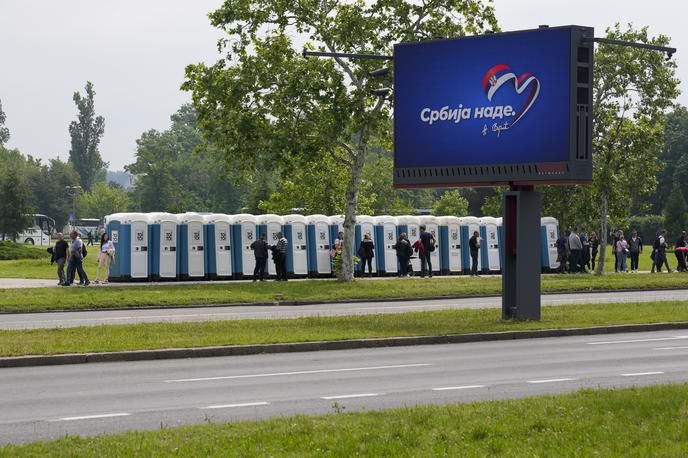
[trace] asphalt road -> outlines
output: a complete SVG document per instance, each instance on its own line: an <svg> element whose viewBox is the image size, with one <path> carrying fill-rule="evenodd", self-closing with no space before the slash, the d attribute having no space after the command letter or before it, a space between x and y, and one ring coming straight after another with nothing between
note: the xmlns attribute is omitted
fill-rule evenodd
<svg viewBox="0 0 688 458"><path fill-rule="evenodd" d="M88 311L11 314L0 314L0 329L21 329L66 327L149 322L185 322L219 320L293 318L311 316L335 316L414 312L420 311L501 307L501 297L485 297L479 298L382 302L365 302L330 304L262 306L234 306L192 307L157 309ZM666 290L660 291L608 292L565 294L550 294L542 296L542 305L582 304L682 300L688 300L688 290Z"/></svg>
<svg viewBox="0 0 688 458"><path fill-rule="evenodd" d="M61 437L67 434L91 435L132 430L154 430L166 426L270 417L294 414L325 414L340 409L351 411L433 403L439 404L519 397L571 391L586 387L612 387L688 381L688 332L655 332L459 344L216 358L1 369L0 374L0 443L17 443Z"/></svg>

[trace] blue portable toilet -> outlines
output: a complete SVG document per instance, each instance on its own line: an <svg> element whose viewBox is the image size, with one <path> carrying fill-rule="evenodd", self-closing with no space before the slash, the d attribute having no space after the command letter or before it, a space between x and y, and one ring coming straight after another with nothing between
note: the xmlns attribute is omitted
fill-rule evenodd
<svg viewBox="0 0 688 458"><path fill-rule="evenodd" d="M177 260L178 252L177 248L178 238L177 232L178 226L178 219L175 214L165 213L149 213L149 239L150 245L149 266L150 276L152 280L175 280L177 276L178 258Z"/></svg>
<svg viewBox="0 0 688 458"><path fill-rule="evenodd" d="M462 266L460 226L460 219L455 216L444 216L438 218L440 238L441 242L439 248L440 253L441 271L442 275L454 275L462 273Z"/></svg>
<svg viewBox="0 0 688 458"><path fill-rule="evenodd" d="M223 214L211 214L202 216L204 220L205 238L206 244L205 269L207 277L212 280L221 279L231 279L233 275L232 259L233 255L231 237L231 216Z"/></svg>
<svg viewBox="0 0 688 458"><path fill-rule="evenodd" d="M368 234L376 247L374 253L375 258L377 258L377 249L378 243L376 234L374 218L367 215L358 215L356 218L354 249L354 254L358 257L358 251L365 234ZM371 264L373 273L377 274L377 260L373 259ZM355 268L355 274L361 274L361 262L357 262Z"/></svg>
<svg viewBox="0 0 688 458"><path fill-rule="evenodd" d="M271 246L277 245L278 238L277 234L282 231L282 217L275 214L265 214L263 215L257 215L256 219L259 235L265 234L267 243ZM275 263L269 260L266 265L266 272L269 276L274 277L276 276L276 270Z"/></svg>
<svg viewBox="0 0 688 458"><path fill-rule="evenodd" d="M235 279L252 278L255 266L255 258L253 250L250 248L251 244L257 240L258 235L256 221L256 216L249 214L238 214L230 217L231 228L232 232L231 243L233 247L233 270Z"/></svg>
<svg viewBox="0 0 688 458"><path fill-rule="evenodd" d="M559 228L558 219L551 217L541 217L541 261L543 272L550 272L559 268L558 256L556 244L559 232Z"/></svg>
<svg viewBox="0 0 688 458"><path fill-rule="evenodd" d="M498 235L499 253L499 258L500 266L503 267L504 265L504 254L503 231L503 217L498 217L500 218L496 218L497 222Z"/></svg>
<svg viewBox="0 0 688 458"><path fill-rule="evenodd" d="M330 276L332 271L330 253L331 246L330 239L329 218L324 215L317 214L304 217L307 229L308 275L311 277L326 276Z"/></svg>
<svg viewBox="0 0 688 458"><path fill-rule="evenodd" d="M296 277L306 277L308 274L308 251L306 220L303 215L291 214L282 217L282 231L285 237L288 241L287 258L286 262L288 275Z"/></svg>
<svg viewBox="0 0 688 458"><path fill-rule="evenodd" d="M375 226L375 237L377 265L376 266L379 275L396 275L398 272L398 264L396 255L396 251L393 247L396 243L398 237L397 232L397 218L392 216L382 215L373 218Z"/></svg>
<svg viewBox="0 0 688 458"><path fill-rule="evenodd" d="M197 213L189 213L178 214L178 234L179 266L178 271L180 280L200 279L204 279L206 275L205 266L205 249L206 245L205 241L204 216Z"/></svg>
<svg viewBox="0 0 688 458"><path fill-rule="evenodd" d="M115 247L116 252L114 261L110 270L110 280L115 281L126 281L147 280L149 275L148 266L148 234L148 215L140 213L117 213L106 217L107 225L106 230Z"/></svg>
<svg viewBox="0 0 688 458"><path fill-rule="evenodd" d="M482 264L483 272L498 273L501 271L501 267L499 247L499 222L497 218L491 217L484 217L479 220L481 235L486 243L481 244L481 249L483 252Z"/></svg>
<svg viewBox="0 0 688 458"><path fill-rule="evenodd" d="M438 219L436 216L428 215L419 216L419 224L426 227L426 231L431 233L435 239L436 243L435 250L430 253L430 259L432 266L433 274L439 274L441 271L441 264L440 255L443 242L441 239L440 234Z"/></svg>
<svg viewBox="0 0 688 458"><path fill-rule="evenodd" d="M481 232L480 227L479 219L472 216L460 217L461 244L463 248L461 251L462 257L462 266L465 274L469 274L471 269L472 261L471 262L469 241L475 231ZM483 239L481 242L481 249L478 253L478 265L480 269L482 265L483 252L482 247L485 244ZM484 239L483 235L479 236Z"/></svg>
<svg viewBox="0 0 688 458"><path fill-rule="evenodd" d="M418 240L420 235L419 225L419 218L416 216L407 215L397 216L397 237L402 233L406 233L409 241L413 245ZM415 273L419 274L421 270L421 266L420 259L415 252L411 260L411 264Z"/></svg>

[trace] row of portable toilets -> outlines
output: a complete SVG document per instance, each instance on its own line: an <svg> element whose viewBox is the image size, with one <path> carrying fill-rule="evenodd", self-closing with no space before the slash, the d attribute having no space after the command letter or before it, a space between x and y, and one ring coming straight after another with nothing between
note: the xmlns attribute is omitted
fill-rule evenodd
<svg viewBox="0 0 688 458"><path fill-rule="evenodd" d="M105 217L105 229L115 246L117 254L111 268L110 277L112 281L153 280L241 279L252 278L256 259L250 245L264 233L269 244L276 244L278 231L288 239L287 268L289 277L320 277L332 275L331 251L338 233L343 230L344 217L319 215L233 215L188 213L180 214L158 213L117 213ZM436 237L437 247L431 255L434 274L446 275L468 274L471 266L468 243L474 231L478 231L483 240L479 254L479 265L483 273L497 273L501 271L502 242L501 218L413 216L357 216L355 231L355 252L364 236L369 233L375 244L375 257L372 264L374 274L381 276L396 275L399 269L394 247L400 233L405 232L412 244L418 239L421 224ZM558 268L555 242L558 234L558 220L546 216L541 222L541 256L543 273ZM275 275L275 263L267 262L266 272L271 276ZM411 259L414 271L420 272L420 259ZM356 273L360 273L360 266L356 266Z"/></svg>

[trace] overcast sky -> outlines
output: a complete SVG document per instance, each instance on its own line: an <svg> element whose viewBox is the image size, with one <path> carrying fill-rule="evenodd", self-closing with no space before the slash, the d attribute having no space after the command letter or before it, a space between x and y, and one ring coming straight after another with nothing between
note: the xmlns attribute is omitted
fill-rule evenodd
<svg viewBox="0 0 688 458"><path fill-rule="evenodd" d="M105 117L106 127L100 150L112 170L118 170L134 160L135 141L145 131L152 128L163 130L169 126L169 116L183 103L190 100L189 94L179 91L186 64L202 61L213 63L217 59L216 44L219 33L210 27L206 14L220 4L221 0L119 0L115 2L87 0L0 0L0 96L12 136L8 146L41 158L68 158L69 144L68 125L76 114L71 95L89 80L96 86L96 111ZM688 0L641 0L495 0L499 22L504 31L532 28L540 24L559 25L577 24L595 26L597 36L602 36L605 28L617 22L649 26L653 34L663 33L672 37L672 46L679 48L675 58L679 66L678 74L682 81L680 102L688 106L688 28L686 24Z"/></svg>

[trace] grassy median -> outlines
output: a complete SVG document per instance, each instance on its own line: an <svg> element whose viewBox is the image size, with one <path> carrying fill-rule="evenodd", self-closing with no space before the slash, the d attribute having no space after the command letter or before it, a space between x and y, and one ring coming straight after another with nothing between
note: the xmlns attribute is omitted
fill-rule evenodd
<svg viewBox="0 0 688 458"><path fill-rule="evenodd" d="M433 279L406 279L360 280L347 284L329 280L315 280L300 282L231 283L217 284L212 283L181 285L145 285L118 287L59 288L11 289L0 290L0 312L33 312L57 310L99 309L130 307L181 306L187 305L269 303L290 301L307 302L353 300L372 300L429 297L466 297L482 295L499 295L501 291L501 277L473 278L469 277L447 278L438 277ZM542 292L605 291L619 289L663 289L688 287L688 274L675 273L648 275L623 274L599 276L591 275L550 275L542 277Z"/></svg>
<svg viewBox="0 0 688 458"><path fill-rule="evenodd" d="M91 438L68 437L57 441L1 448L0 456L112 457L129 456L165 457L228 456L277 456L300 457L343 456L447 456L476 457L491 456L530 457L534 456L679 457L688 454L688 384L621 389L585 390L570 394L503 401L493 401L441 406L420 406L362 413L341 413L322 416L298 416L267 420L190 426L147 432L134 432Z"/></svg>
<svg viewBox="0 0 688 458"><path fill-rule="evenodd" d="M541 322L514 322L501 320L501 310L495 309L441 311L334 317L315 317L286 319L218 321L179 323L151 323L64 328L0 331L0 356L100 352L170 348L185 348L222 345L237 345L323 341L401 336L436 335L577 327L642 323L688 321L688 301L678 302L567 305L543 308Z"/></svg>

